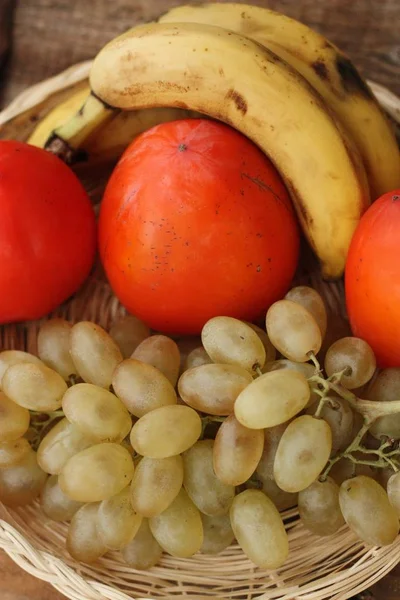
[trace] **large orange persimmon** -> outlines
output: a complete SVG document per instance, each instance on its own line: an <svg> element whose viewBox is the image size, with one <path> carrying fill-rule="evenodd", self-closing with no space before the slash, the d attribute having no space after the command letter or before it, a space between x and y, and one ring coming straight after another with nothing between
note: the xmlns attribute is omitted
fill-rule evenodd
<svg viewBox="0 0 400 600"><path fill-rule="evenodd" d="M400 367L400 189L384 195L371 206L363 216L353 237L348 255L345 274L347 308L353 333L367 341L374 350L379 367Z"/></svg>
<svg viewBox="0 0 400 600"><path fill-rule="evenodd" d="M288 194L275 168L264 154L245 137L226 125L208 120L197 119L177 121L159 125L138 137L125 152L109 180L101 207L99 230L100 251L105 270L114 291L124 306L156 330L179 333L198 333L209 318L216 315L226 315L251 320L255 319L288 290L297 265L299 249L299 231Z"/></svg>

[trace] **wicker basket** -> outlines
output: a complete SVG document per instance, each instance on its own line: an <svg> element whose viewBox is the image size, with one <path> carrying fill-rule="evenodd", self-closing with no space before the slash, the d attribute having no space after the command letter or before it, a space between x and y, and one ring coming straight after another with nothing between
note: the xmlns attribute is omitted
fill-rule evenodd
<svg viewBox="0 0 400 600"><path fill-rule="evenodd" d="M345 527L328 539L314 536L305 530L299 522L296 508L283 513L290 540L290 556L285 565L277 571L266 571L254 567L235 544L218 556L197 555L187 560L164 556L159 565L146 572L136 571L126 566L118 553L111 553L90 566L78 564L67 553L65 547L66 526L48 520L42 513L37 502L30 506L13 510L7 508L0 503L0 547L22 568L33 575L52 584L59 591L74 600L124 600L144 598L173 598L179 596L200 600L208 598L249 600L253 598L289 600L344 600L377 582L400 561L400 535L391 547L371 548L360 541ZM18 97L0 116L0 138L26 139L37 121L72 90L84 84L90 68L90 62L85 62L31 88ZM73 322L82 319L92 320L106 327L124 312L98 269L78 294L55 312ZM35 354L38 322L0 327L0 349L26 349ZM323 283L315 272L306 274L306 278L323 293L331 311L343 319L344 307L341 283L331 284ZM381 86L371 83L371 87L381 103L394 120L400 123L400 100ZM90 190L94 203L99 203L103 184L92 174L82 174Z"/></svg>

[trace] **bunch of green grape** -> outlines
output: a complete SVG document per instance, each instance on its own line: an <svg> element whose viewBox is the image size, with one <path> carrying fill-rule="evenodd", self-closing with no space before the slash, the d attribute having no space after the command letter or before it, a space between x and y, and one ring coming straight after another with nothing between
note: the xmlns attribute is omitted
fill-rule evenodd
<svg viewBox="0 0 400 600"><path fill-rule="evenodd" d="M218 554L236 540L250 560L259 567L273 569L284 565L290 548L281 511L298 505L302 525L317 535L330 536L346 523L366 544L389 545L398 535L400 510L399 440L400 436L400 369L377 370L373 351L363 340L348 336L336 339L321 296L314 289L299 285L268 309L265 329L227 316L214 317L205 324L200 339L175 339L153 333L137 318L129 315L116 322L108 333L93 322L70 323L59 318L45 322L38 333L38 356L14 350L0 352L0 501L12 507L25 505L39 498L42 510L49 519L69 522L67 549L73 558L90 564L110 550L120 551L127 564L137 569L148 569L158 562L163 552L186 559L198 552Z"/></svg>

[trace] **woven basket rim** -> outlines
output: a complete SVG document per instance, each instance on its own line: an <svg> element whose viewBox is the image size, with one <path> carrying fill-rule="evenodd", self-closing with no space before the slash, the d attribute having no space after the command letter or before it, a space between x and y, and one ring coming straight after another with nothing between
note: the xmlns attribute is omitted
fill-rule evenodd
<svg viewBox="0 0 400 600"><path fill-rule="evenodd" d="M332 570L320 564L321 574L313 581L308 580L303 590L298 584L284 582L279 572L267 573L256 570L235 546L214 558L219 563L218 571L208 557L195 559L197 581L201 572L205 579L203 596L197 592L192 597L190 588L177 587L172 591L160 595L164 598L175 598L180 589L189 598L199 600L216 596L207 587L207 581L215 581L218 600L225 598L253 598L259 581L269 580L277 587L257 596L262 600L326 600L343 600L377 582L400 562L400 535L390 548L368 548L344 527L340 532L330 538L329 548ZM66 558L66 553L55 557L50 551L65 533L64 524L51 523L51 528L43 517L40 523L37 519L37 504L12 511L0 503L0 546L16 564L32 575L51 584L57 590L73 600L149 600L149 595L141 596L139 591L130 594L128 586L117 587L122 582L126 583L127 571L131 572L139 583L135 589L146 589L142 581L153 579L158 582L178 577L178 572L170 569L186 563L169 557L162 560L160 566L149 572L141 572L125 569L113 558L100 559L101 568L96 569L83 567ZM30 109L48 100L51 96L88 78L92 61L88 60L70 67L64 71L27 89L16 97L0 114L0 126ZM74 321L74 310L81 317L82 307L85 306L85 318L95 320L104 326L123 311L106 284L89 280L78 307L61 307L59 314ZM325 538L314 538L299 526L293 527L290 518L297 514L297 509L284 512L287 527L296 550L301 549L303 561L318 564L317 556L327 544ZM400 98L381 85L368 80L369 85L381 104L394 120L400 123ZM33 324L24 332L12 327L2 338L0 327L0 342L26 346L32 352L36 343L37 324ZM254 591L236 591L229 592L228 585L223 583L224 564L231 572L237 572L237 580ZM324 291L330 307L339 312L340 292L335 284L326 284ZM304 569L292 558L298 582L304 580ZM98 306L89 302L96 293L99 298ZM107 574L102 582L99 572Z"/></svg>

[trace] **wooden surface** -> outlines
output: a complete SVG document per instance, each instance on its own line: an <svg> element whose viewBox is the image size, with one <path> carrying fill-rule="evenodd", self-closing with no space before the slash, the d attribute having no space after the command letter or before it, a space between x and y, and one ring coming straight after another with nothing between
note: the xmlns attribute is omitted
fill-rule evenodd
<svg viewBox="0 0 400 600"><path fill-rule="evenodd" d="M0 61L9 32L12 39L12 52L6 68L0 75L0 106L4 106L14 97L28 86L44 79L75 63L92 57L104 43L133 24L152 19L179 1L173 0L20 0L15 6L13 29L7 22L13 0L0 0ZM398 30L400 19L400 0L268 0L253 0L254 4L273 8L305 22L321 32L346 51L365 75L400 94L400 40ZM33 578L19 569L5 554L0 553L0 600L59 600L63 598L48 585Z"/></svg>

